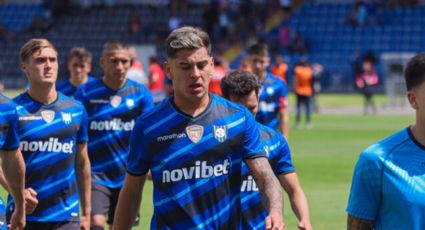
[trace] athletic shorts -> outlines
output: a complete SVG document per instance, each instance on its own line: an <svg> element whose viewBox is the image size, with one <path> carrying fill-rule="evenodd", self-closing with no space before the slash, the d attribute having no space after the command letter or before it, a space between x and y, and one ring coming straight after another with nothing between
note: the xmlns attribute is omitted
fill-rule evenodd
<svg viewBox="0 0 425 230"><path fill-rule="evenodd" d="M118 200L119 196L120 189L109 188L105 186L93 183L92 184L92 192L91 196L92 196L91 202L92 210L92 215L107 215L108 217L107 224L112 225ZM138 226L139 222L139 214L138 212L135 222L133 226Z"/></svg>
<svg viewBox="0 0 425 230"><path fill-rule="evenodd" d="M26 224L25 230L80 230L80 226L79 222L75 221L54 222L43 222L27 221Z"/></svg>

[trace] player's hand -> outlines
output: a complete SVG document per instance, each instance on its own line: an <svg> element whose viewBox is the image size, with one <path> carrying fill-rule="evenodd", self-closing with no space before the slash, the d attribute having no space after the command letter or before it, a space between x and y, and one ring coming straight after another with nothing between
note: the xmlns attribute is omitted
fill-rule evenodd
<svg viewBox="0 0 425 230"><path fill-rule="evenodd" d="M25 197L25 210L27 214L31 214L34 211L38 204L38 201L36 197L37 195L36 191L31 188L27 188L24 193Z"/></svg>
<svg viewBox="0 0 425 230"><path fill-rule="evenodd" d="M9 229L14 230L23 230L26 224L26 215L23 207L16 207L16 208L12 214L11 218L10 223Z"/></svg>
<svg viewBox="0 0 425 230"><path fill-rule="evenodd" d="M80 216L80 229L83 230L90 230L90 216Z"/></svg>
<svg viewBox="0 0 425 230"><path fill-rule="evenodd" d="M285 228L285 227L282 216L281 214L271 213L266 217L265 222L266 230L284 230Z"/></svg>
<svg viewBox="0 0 425 230"><path fill-rule="evenodd" d="M301 230L312 230L312 228L311 223L310 223L307 221L300 221L298 224L298 229Z"/></svg>

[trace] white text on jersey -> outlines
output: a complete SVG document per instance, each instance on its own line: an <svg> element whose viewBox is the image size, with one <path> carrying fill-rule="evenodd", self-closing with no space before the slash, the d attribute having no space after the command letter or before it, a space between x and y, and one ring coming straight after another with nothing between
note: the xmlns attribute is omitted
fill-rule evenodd
<svg viewBox="0 0 425 230"><path fill-rule="evenodd" d="M209 178L213 176L219 176L228 174L230 167L230 163L229 159L225 159L222 164L211 165L207 165L207 161L196 161L194 166L187 167L179 169L169 170L163 170L162 181L164 183L175 182L183 180L202 178Z"/></svg>
<svg viewBox="0 0 425 230"><path fill-rule="evenodd" d="M54 138L50 137L48 141L29 141L31 142L25 141L21 141L20 143L20 147L22 151L29 151L33 152L40 151L45 152L43 151L54 152L60 153L59 152L67 153L71 154L73 151L74 142L72 140L64 143L60 142L58 138Z"/></svg>
<svg viewBox="0 0 425 230"><path fill-rule="evenodd" d="M127 122L123 122L121 119L115 118L111 120L101 121L91 121L90 125L90 129L93 130L104 131L102 130L110 131L108 130L119 131L131 131L133 128L135 124L135 121L133 120Z"/></svg>

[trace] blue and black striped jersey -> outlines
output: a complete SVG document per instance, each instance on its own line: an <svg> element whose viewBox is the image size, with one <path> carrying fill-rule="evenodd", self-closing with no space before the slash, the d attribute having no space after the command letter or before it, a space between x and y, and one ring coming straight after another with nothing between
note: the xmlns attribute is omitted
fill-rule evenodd
<svg viewBox="0 0 425 230"><path fill-rule="evenodd" d="M261 84L258 112L256 116L256 120L262 124L277 130L279 123L278 118L278 114L279 110L287 107L287 89L286 84L282 80L268 72L267 73Z"/></svg>
<svg viewBox="0 0 425 230"><path fill-rule="evenodd" d="M244 158L265 157L264 151L261 147L257 123L246 108L228 101L214 94L210 94L211 99L207 109L198 116L192 117L181 112L173 102L172 98L166 99L153 110L141 116L137 122L131 138L130 151L127 163L127 173L135 175L145 174L151 169L154 186L154 212L151 223L151 229L241 229L241 219L240 190L242 182L242 162Z"/></svg>
<svg viewBox="0 0 425 230"><path fill-rule="evenodd" d="M56 90L68 96L73 97L77 90L77 87L76 87L71 84L69 79L67 79L57 83L56 86ZM85 83L88 83L96 79L90 76L89 75L87 82Z"/></svg>
<svg viewBox="0 0 425 230"><path fill-rule="evenodd" d="M5 95L0 94L0 150L14 150L19 147L18 126L17 128L18 122L18 118L17 114L16 105L9 99L4 96Z"/></svg>
<svg viewBox="0 0 425 230"><path fill-rule="evenodd" d="M89 133L90 141L88 148L91 165L93 182L110 188L122 188L125 177L125 172L126 160L128 153L130 134L133 129L136 119L143 113L152 109L153 103L150 93L146 87L131 80L127 80L124 86L117 91L111 89L105 85L101 78L80 86L75 95L75 98L83 103L86 108L89 118Z"/></svg>
<svg viewBox="0 0 425 230"><path fill-rule="evenodd" d="M48 105L44 105L31 98L26 92L13 99L17 105L19 125L20 148L22 152L26 167L25 187L34 189L37 193L38 205L32 214L27 215L27 221L47 222L50 221L77 221L79 217L79 203L78 192L75 169L75 162L77 150L77 144L88 141L87 134L87 115L85 109L79 102L58 92L58 98L52 103ZM8 208L8 212L13 211L14 207L12 198L9 195Z"/></svg>
<svg viewBox="0 0 425 230"><path fill-rule="evenodd" d="M268 214L262 204L259 191L253 178L250 174L247 166L243 163L243 182L241 188L241 195L242 217L243 229L265 229L265 219ZM290 150L286 140L279 132L263 125L259 124L259 128L261 137L261 143L268 157L271 167L276 175L289 173L296 171L291 160Z"/></svg>

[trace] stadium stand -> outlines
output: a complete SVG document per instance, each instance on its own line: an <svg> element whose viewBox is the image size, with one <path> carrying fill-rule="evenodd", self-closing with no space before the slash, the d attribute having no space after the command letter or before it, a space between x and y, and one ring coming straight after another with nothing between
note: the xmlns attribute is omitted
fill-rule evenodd
<svg viewBox="0 0 425 230"><path fill-rule="evenodd" d="M208 1L204 1L200 4L193 4L184 11L177 11L176 15L170 10L159 10L153 1L145 0L134 4L117 4L111 9L96 6L84 11L76 11L55 20L51 27L44 33L35 33L28 30L34 18L43 17L43 8L40 4L30 3L12 3L8 1L0 5L0 22L16 36L13 40L0 42L0 80L9 88L21 87L24 78L19 68L18 49L23 42L33 37L45 37L53 42L60 51L59 56L60 65L64 66L67 52L74 46L84 46L92 51L94 55L94 65L91 75L98 76L103 73L97 63L103 43L112 40L122 40L128 43L147 43L156 44L159 58L162 61L164 56L163 40L168 31L168 20L173 15L182 20L181 24L186 24L204 27L204 21L203 12ZM409 8L381 8L377 10L375 23L362 28L354 27L346 22L354 1L335 0L306 1L300 8L295 8L288 19L280 22L303 36L308 44L309 52L305 55L311 63L321 63L325 68L327 74L323 76L322 81L325 91L341 91L354 90L354 78L351 64L356 52L366 52L370 49L379 58L382 53L389 52L420 52L425 45L425 41L421 39L425 34L425 21L421 19L425 12L425 6ZM143 25L148 25L148 34L144 31L138 36L129 36L128 31L130 20L137 15L141 20ZM295 63L300 59L300 54L293 54L286 50L281 50L289 63L291 73ZM276 27L265 33L266 39L269 43L275 42L278 35L279 22ZM231 61L231 67L236 68L243 57L243 53ZM382 67L378 60L377 70L382 79ZM65 68L60 68L60 79L66 76ZM290 84L292 80L291 74L288 77Z"/></svg>

